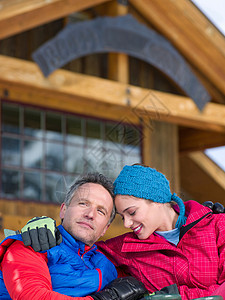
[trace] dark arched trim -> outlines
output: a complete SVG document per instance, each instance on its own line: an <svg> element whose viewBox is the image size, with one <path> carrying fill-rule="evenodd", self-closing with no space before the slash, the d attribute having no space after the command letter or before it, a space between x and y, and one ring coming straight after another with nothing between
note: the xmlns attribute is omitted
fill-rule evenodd
<svg viewBox="0 0 225 300"><path fill-rule="evenodd" d="M115 52L125 53L129 55L140 59L152 65L163 72L170 78L184 91L186 95L193 99L199 109L202 109L206 103L210 100L210 96L183 58L178 52L164 37L136 21L131 15L127 15L113 18L109 17L97 18L93 20L70 24L57 34L58 35L43 45L33 53L33 58L40 67L44 75L47 76L56 69L61 67L71 61L77 58L94 53Z"/></svg>

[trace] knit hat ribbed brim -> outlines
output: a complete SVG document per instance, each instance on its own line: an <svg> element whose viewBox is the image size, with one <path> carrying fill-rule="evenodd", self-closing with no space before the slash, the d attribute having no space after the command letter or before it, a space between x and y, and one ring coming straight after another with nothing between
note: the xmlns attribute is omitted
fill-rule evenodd
<svg viewBox="0 0 225 300"><path fill-rule="evenodd" d="M140 165L135 165L131 166L125 166L122 170L117 178L114 183L114 191L115 195L128 195L149 200L160 203L168 203L174 200L178 205L180 209L180 213L175 227L179 228L186 223L185 211L185 207L183 201L175 194L171 194L169 182L165 176L161 173L156 170L149 167L145 167Z"/></svg>

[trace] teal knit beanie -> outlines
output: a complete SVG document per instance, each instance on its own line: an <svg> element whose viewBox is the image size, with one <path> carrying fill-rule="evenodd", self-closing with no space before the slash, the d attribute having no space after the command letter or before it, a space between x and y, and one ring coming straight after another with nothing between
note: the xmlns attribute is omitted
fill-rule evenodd
<svg viewBox="0 0 225 300"><path fill-rule="evenodd" d="M176 223L176 228L179 228L186 223L185 211L185 207L183 202L175 193L171 194L169 182L165 176L161 173L156 170L149 167L145 167L140 165L135 165L131 166L125 166L122 170L117 178L114 183L114 195L128 195L150 200L160 203L168 203L174 201L179 205L180 211L178 219Z"/></svg>

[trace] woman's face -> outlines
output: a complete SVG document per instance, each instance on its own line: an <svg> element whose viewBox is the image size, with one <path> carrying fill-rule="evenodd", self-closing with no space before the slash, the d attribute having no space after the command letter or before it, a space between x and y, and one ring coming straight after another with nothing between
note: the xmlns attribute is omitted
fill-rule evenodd
<svg viewBox="0 0 225 300"><path fill-rule="evenodd" d="M129 228L136 234L139 239L147 239L154 231L159 230L164 230L163 225L163 209L162 204L158 203L152 201L125 195L116 195L115 202L117 211L121 216L123 220L124 227Z"/></svg>

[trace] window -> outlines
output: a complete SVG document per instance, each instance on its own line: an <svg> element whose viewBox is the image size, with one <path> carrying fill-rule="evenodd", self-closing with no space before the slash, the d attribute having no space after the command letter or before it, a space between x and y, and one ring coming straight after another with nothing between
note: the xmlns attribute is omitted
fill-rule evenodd
<svg viewBox="0 0 225 300"><path fill-rule="evenodd" d="M0 178L0 196L7 199L15 199L57 203L62 200L65 184L69 185L82 173L98 171L114 180L125 164L129 164L141 162L141 139L142 137L140 128L131 124L125 124L99 120L51 111L46 111L17 104L1 102L1 158L0 165L1 169Z"/></svg>

